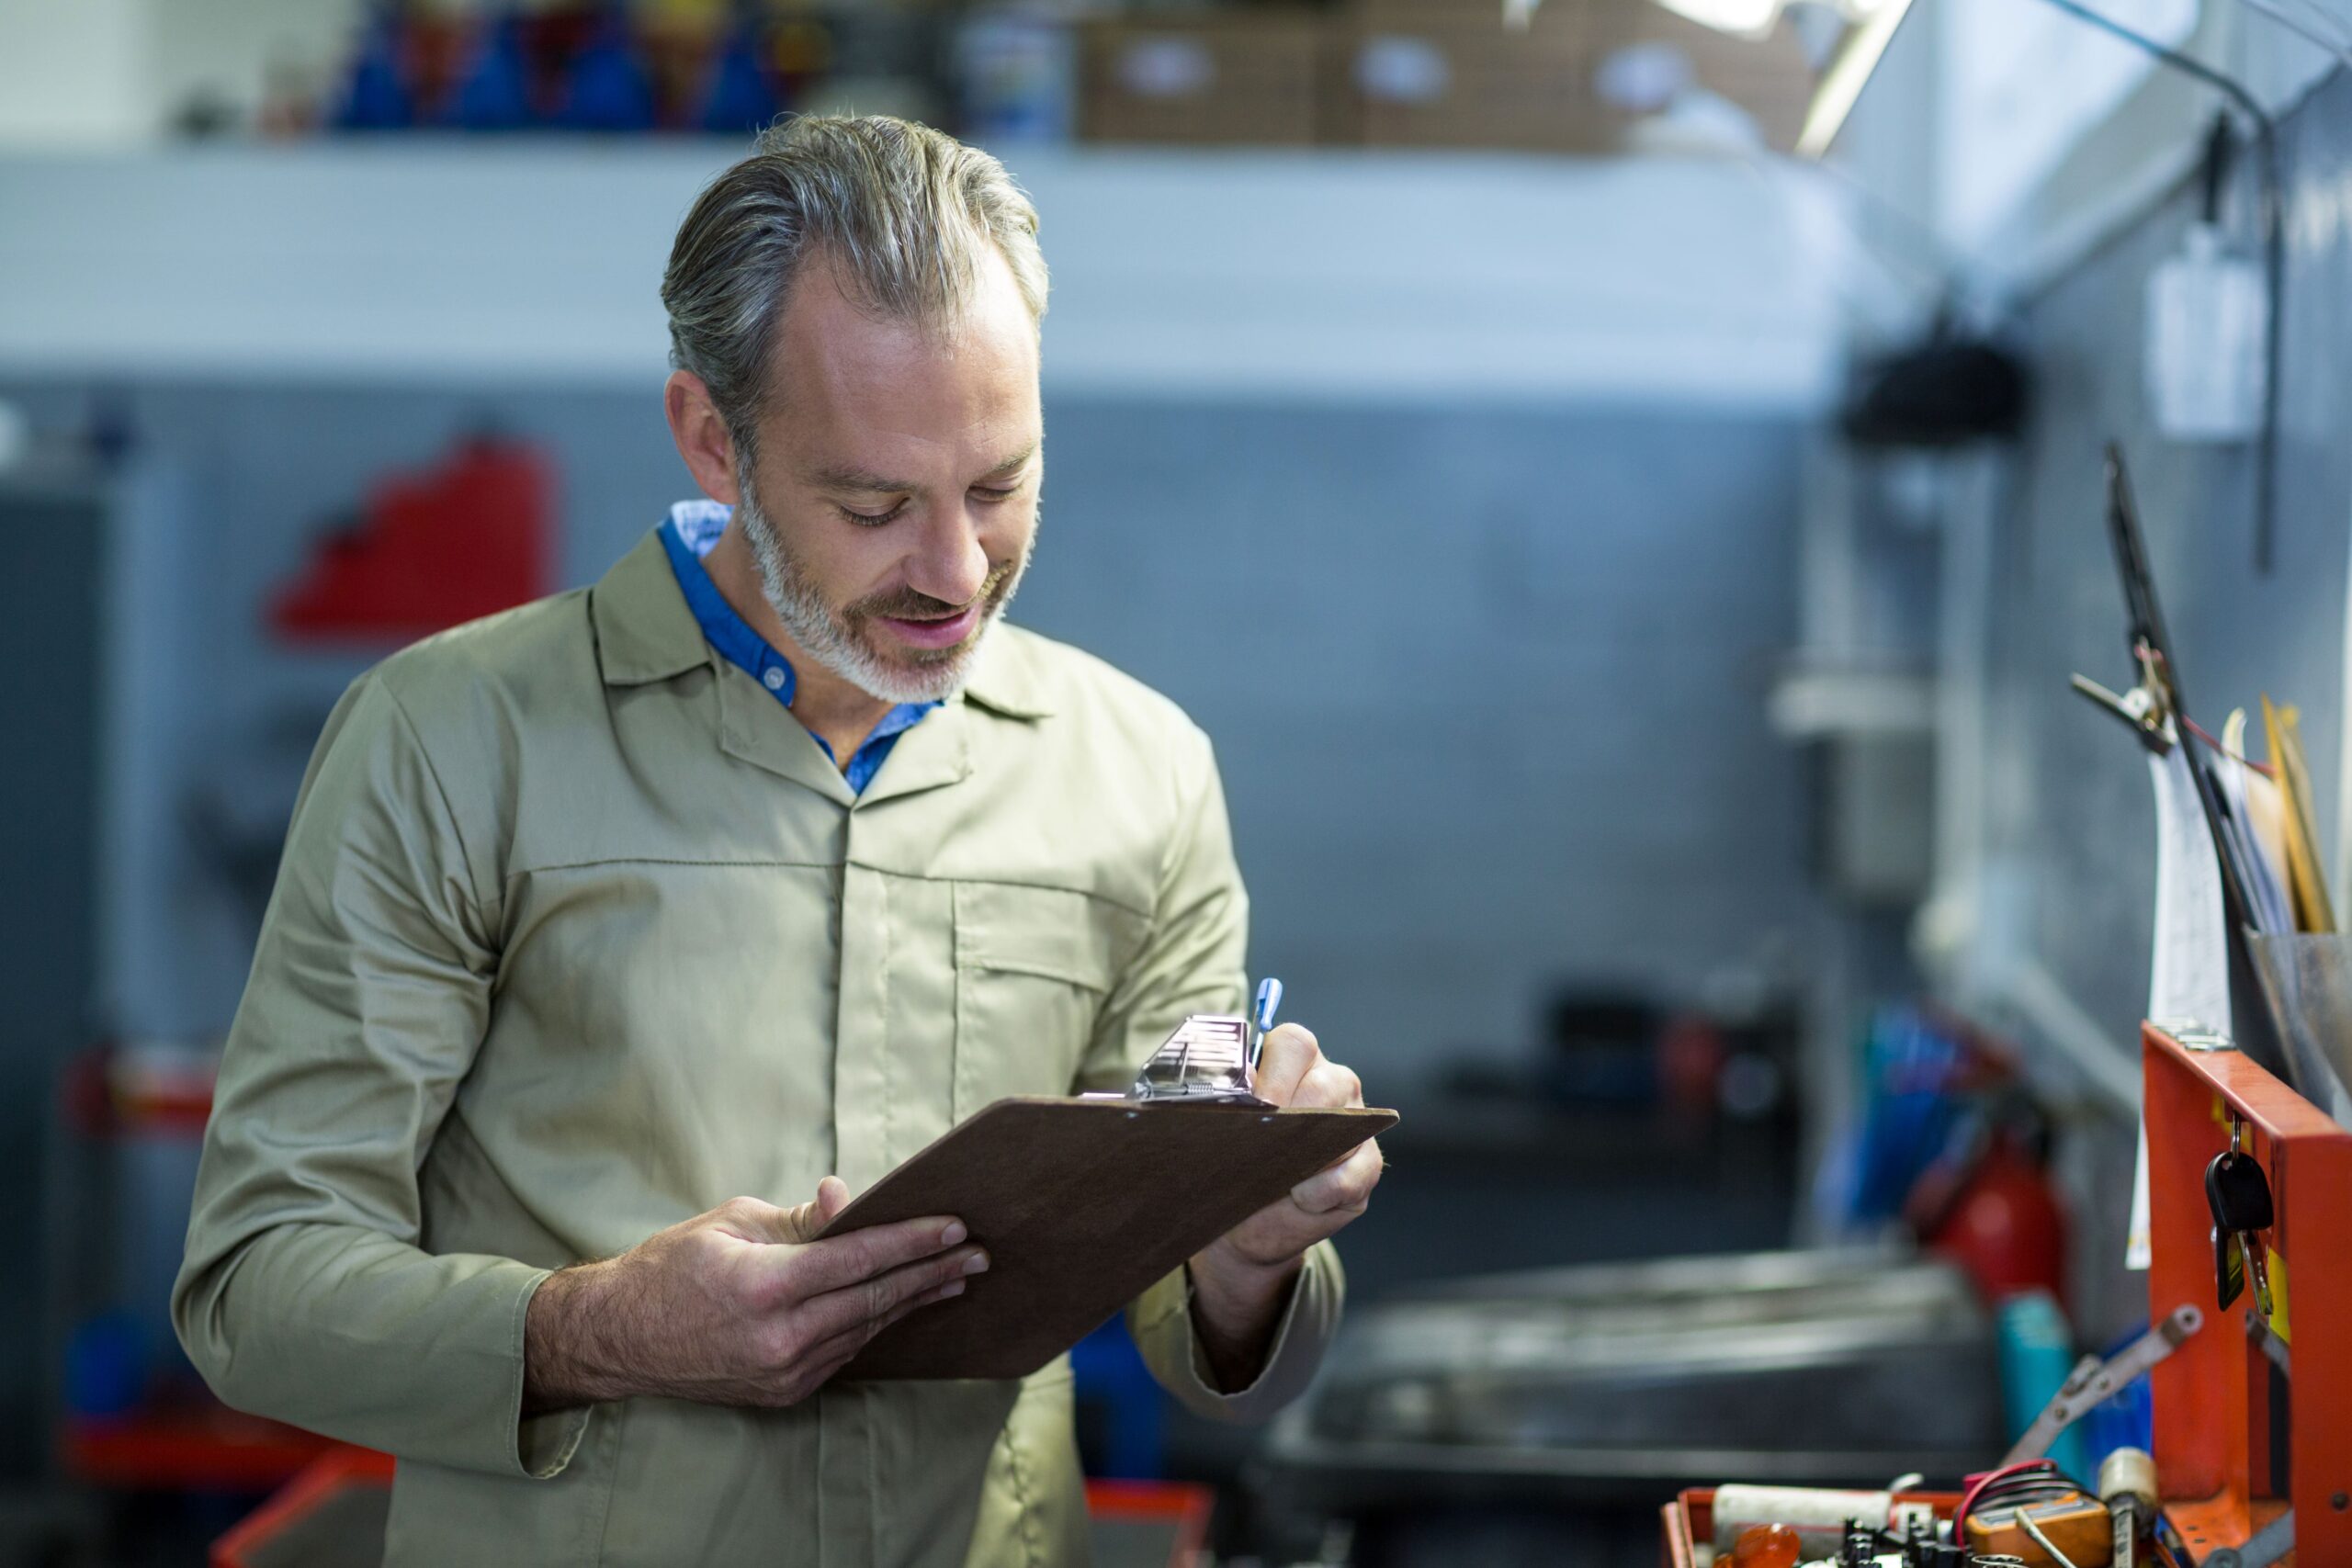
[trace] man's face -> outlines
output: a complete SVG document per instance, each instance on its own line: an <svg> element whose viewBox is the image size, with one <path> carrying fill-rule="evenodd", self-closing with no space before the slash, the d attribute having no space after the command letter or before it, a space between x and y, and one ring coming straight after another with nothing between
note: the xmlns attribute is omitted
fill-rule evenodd
<svg viewBox="0 0 2352 1568"><path fill-rule="evenodd" d="M871 316L845 295L828 263L815 262L797 284L775 331L770 367L770 407L761 421L752 470L740 473L737 516L758 561L767 596L801 650L857 687L889 702L940 701L960 686L982 637L1016 588L1035 539L1043 463L1036 330L1007 265L991 250L978 294L964 318L941 329Z"/></svg>

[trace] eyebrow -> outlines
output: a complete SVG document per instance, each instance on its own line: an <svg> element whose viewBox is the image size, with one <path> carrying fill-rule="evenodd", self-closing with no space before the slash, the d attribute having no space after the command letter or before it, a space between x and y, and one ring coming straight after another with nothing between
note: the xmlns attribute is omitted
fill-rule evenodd
<svg viewBox="0 0 2352 1568"><path fill-rule="evenodd" d="M912 481L892 479L866 469L845 467L822 467L804 471L804 478L820 489L872 493L913 493L924 488ZM1039 444L1035 442L979 477L983 479L1001 478L1027 465L1037 452Z"/></svg>

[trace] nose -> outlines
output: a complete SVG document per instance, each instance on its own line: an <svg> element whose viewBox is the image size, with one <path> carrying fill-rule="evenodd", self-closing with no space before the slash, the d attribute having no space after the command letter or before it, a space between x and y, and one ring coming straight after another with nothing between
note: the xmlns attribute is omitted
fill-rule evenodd
<svg viewBox="0 0 2352 1568"><path fill-rule="evenodd" d="M989 575L989 558L980 540L978 521L966 504L943 508L922 535L915 555L908 563L908 584L919 592L951 605L965 605L978 594Z"/></svg>

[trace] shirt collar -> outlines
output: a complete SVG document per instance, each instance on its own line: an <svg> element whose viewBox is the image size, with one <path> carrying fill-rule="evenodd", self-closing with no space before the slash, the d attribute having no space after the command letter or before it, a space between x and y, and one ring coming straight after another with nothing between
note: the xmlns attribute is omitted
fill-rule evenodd
<svg viewBox="0 0 2352 1568"><path fill-rule="evenodd" d="M716 658L683 593L658 532L650 532L589 591L589 610L602 675L607 685L628 686L662 682L698 667L714 667Z"/></svg>
<svg viewBox="0 0 2352 1568"><path fill-rule="evenodd" d="M702 561L724 528L729 510L711 502L678 502L657 530L684 597L707 641L719 654L759 681L788 707L797 693L797 671L789 661L771 645L725 600Z"/></svg>

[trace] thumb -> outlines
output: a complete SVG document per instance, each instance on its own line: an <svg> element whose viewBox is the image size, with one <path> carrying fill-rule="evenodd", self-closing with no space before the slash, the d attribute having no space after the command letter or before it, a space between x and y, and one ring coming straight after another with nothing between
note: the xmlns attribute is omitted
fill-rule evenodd
<svg viewBox="0 0 2352 1568"><path fill-rule="evenodd" d="M829 1176L820 1180L815 1199L786 1210L772 1210L775 1221L774 1239L784 1244L805 1244L814 1241L848 1204L850 1193L846 1186L838 1177Z"/></svg>

